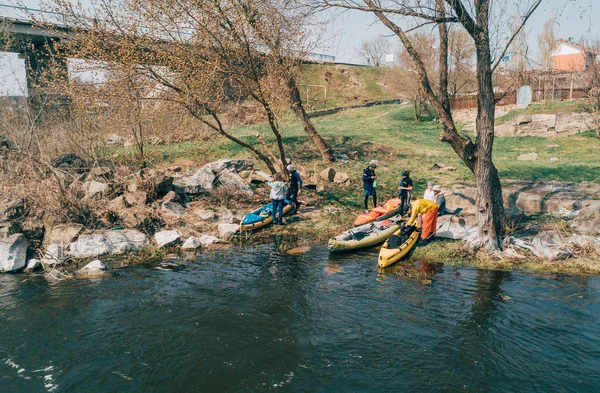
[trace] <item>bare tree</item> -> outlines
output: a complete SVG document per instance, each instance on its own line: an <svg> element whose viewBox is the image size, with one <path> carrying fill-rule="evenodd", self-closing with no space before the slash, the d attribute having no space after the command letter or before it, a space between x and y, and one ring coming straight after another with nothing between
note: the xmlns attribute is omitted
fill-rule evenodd
<svg viewBox="0 0 600 393"><path fill-rule="evenodd" d="M530 17L539 6L542 0L524 0L521 5L525 7L521 26L506 37L504 45L496 50L491 44L490 22L492 13L492 3L497 4L489 0L476 0L472 3L465 0L365 0L361 2L350 0L311 0L312 4L322 8L330 8L335 7L372 13L391 31L398 36L417 66L421 83L429 101L437 112L443 127L440 140L448 143L465 164L474 173L477 185L478 230L479 240L472 245L484 247L492 251L501 249L503 230L503 199L500 179L492 158L494 135L494 124L496 97L493 86L493 75L498 66L500 59L505 56L516 36ZM475 140L460 134L457 130L452 116L448 91L448 27L450 23L461 27L472 37L476 49L477 111L476 127L477 133ZM430 81L430 75L418 52L407 34L406 23L417 19L415 28L425 25L437 25L439 37L439 49L438 88L436 92ZM393 19L401 16L403 24Z"/></svg>
<svg viewBox="0 0 600 393"><path fill-rule="evenodd" d="M553 67L553 62L552 53L555 49L557 40L555 32L556 18L551 18L545 22L543 30L538 37L539 57L539 62L547 71Z"/></svg>
<svg viewBox="0 0 600 393"><path fill-rule="evenodd" d="M385 56L390 50L390 44L388 40L383 37L380 36L362 41L357 53L367 61L367 64L378 67L385 64Z"/></svg>
<svg viewBox="0 0 600 393"><path fill-rule="evenodd" d="M472 39L465 30L456 28L449 28L449 94L454 97L466 88L471 88L475 81L475 75L473 69L473 61L475 54L475 48Z"/></svg>

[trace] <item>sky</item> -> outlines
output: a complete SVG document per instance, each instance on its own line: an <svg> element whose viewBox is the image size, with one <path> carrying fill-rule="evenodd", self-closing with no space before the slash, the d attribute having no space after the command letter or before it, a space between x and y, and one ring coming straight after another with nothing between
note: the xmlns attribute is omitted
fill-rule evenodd
<svg viewBox="0 0 600 393"><path fill-rule="evenodd" d="M567 39L571 37L577 41L581 37L600 38L600 0L544 0L536 12L527 23L525 30L532 57L536 57L537 47L537 37L542 30L545 22L551 18L555 17L557 21L556 32L558 38ZM318 51L326 54L335 56L337 62L364 64L365 62L357 52L362 41L375 37L382 36L387 38L395 54L399 51L399 41L390 31L377 21L373 15L358 11L335 12L337 13L328 16L327 30L323 38L323 42ZM25 73L24 62L14 54L0 53L0 95L22 95L25 90ZM497 21L502 24L510 23L510 19L517 12L519 5L524 3L528 0L491 0L505 5ZM40 8L40 0L0 0L0 16L15 16L15 10L2 5L8 5L23 4L28 7ZM85 5L90 0L80 0Z"/></svg>

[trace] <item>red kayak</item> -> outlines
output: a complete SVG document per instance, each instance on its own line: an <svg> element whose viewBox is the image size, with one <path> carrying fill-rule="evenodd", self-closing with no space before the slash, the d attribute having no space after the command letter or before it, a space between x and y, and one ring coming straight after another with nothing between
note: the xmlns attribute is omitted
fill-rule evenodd
<svg viewBox="0 0 600 393"><path fill-rule="evenodd" d="M354 222L354 226L359 226L369 222L376 221L384 220L399 213L401 209L401 200L398 198L392 198L386 202L383 206L378 206L372 209L366 214L359 215Z"/></svg>

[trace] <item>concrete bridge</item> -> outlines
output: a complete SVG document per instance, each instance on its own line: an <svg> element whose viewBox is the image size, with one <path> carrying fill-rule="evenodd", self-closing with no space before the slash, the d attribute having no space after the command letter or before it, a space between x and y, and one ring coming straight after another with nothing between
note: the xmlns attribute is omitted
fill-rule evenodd
<svg viewBox="0 0 600 393"><path fill-rule="evenodd" d="M51 71L53 76L60 75L61 78L68 78L67 61L66 54L60 53L60 42L76 35L70 28L57 24L49 24L47 28L38 25L28 19L4 16L0 16L0 25L6 34L0 34L0 51L18 53L20 58L24 59L25 65L28 95L32 96L37 87L44 88L46 77ZM315 53L309 53L303 61L307 63L335 63L335 56ZM32 12L43 12L38 10L0 4L0 10L4 7L27 13Z"/></svg>

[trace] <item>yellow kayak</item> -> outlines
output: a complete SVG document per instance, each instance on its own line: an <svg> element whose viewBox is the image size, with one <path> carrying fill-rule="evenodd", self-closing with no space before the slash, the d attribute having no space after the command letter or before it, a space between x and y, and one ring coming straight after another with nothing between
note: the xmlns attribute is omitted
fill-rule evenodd
<svg viewBox="0 0 600 393"><path fill-rule="evenodd" d="M361 248L373 247L382 243L395 232L400 229L400 215L388 220L368 223L351 229L333 238L329 239L328 243L328 247L331 252L341 252L353 250Z"/></svg>
<svg viewBox="0 0 600 393"><path fill-rule="evenodd" d="M415 227L412 226L407 228L403 227L398 230L385 242L380 251L378 261L379 267L386 267L395 263L407 255L417 242L421 232L416 231Z"/></svg>
<svg viewBox="0 0 600 393"><path fill-rule="evenodd" d="M240 224L240 232L257 230L266 226L273 222L272 213L272 204L270 203L263 206L252 212L245 215ZM284 216L291 212L295 209L295 204L290 201L285 200L285 204L283 208L283 212Z"/></svg>

